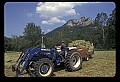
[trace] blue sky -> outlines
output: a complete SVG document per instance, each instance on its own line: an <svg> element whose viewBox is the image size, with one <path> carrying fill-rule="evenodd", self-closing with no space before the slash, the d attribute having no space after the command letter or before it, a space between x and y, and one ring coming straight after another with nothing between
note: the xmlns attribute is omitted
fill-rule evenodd
<svg viewBox="0 0 120 82"><path fill-rule="evenodd" d="M16 36L23 35L24 29L26 27L27 23L32 22L36 24L37 26L41 26L41 28L45 33L49 32L54 29L61 26L67 22L67 20L72 19L78 19L82 16L87 16L92 18L93 19L95 18L97 14L103 12L107 14L109 16L112 12L112 11L116 6L114 2L6 2L4 6L4 36L11 37L13 35L18 35Z"/></svg>

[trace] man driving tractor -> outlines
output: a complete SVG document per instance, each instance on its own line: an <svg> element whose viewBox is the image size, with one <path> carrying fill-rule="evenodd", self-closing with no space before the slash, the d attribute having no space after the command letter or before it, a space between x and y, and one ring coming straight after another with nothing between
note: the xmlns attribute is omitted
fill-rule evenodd
<svg viewBox="0 0 120 82"><path fill-rule="evenodd" d="M60 46L54 46L61 49L60 55L64 55L63 56L65 55L66 46L64 42L63 40Z"/></svg>

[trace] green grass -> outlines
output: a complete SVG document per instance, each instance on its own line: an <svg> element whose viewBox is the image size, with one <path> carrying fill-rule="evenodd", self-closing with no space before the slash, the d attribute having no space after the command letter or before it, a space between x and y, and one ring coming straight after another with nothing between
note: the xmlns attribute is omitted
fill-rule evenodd
<svg viewBox="0 0 120 82"><path fill-rule="evenodd" d="M64 69L58 70L54 72L54 75L56 75L52 77L114 77L116 73L116 51L95 51L93 57L93 58L88 61L83 61L82 67L83 68L79 70L74 72L69 72ZM13 77L16 75L14 74L16 73L12 72L11 65L14 64L18 57L20 53L21 52L8 52L10 53L5 53L4 60L4 73L6 77ZM22 77L29 77L29 75L25 73L22 75L20 76Z"/></svg>

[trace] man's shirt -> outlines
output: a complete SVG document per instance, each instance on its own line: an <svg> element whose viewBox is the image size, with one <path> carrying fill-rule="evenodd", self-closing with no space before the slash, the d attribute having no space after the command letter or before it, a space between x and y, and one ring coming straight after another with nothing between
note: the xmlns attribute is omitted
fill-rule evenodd
<svg viewBox="0 0 120 82"><path fill-rule="evenodd" d="M61 45L61 50L65 50L66 48L66 46L63 42Z"/></svg>

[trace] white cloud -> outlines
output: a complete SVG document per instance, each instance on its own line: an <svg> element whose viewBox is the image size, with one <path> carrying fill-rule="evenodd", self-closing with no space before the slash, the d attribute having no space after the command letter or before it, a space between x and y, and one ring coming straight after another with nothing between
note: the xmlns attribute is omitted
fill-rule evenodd
<svg viewBox="0 0 120 82"><path fill-rule="evenodd" d="M41 24L50 24L61 23L65 23L65 20L61 20L55 17L52 18L46 21L42 21Z"/></svg>
<svg viewBox="0 0 120 82"><path fill-rule="evenodd" d="M39 3L38 4L36 8L36 12L41 15L39 16L41 17L45 17L47 20L48 21L44 20L40 23L43 24L48 24L61 23L65 23L65 20L60 19L60 17L68 16L73 15L75 15L73 16L80 14L76 12L74 8L75 6L75 4L70 2L71 3L67 2L47 2L43 3L41 2Z"/></svg>
<svg viewBox="0 0 120 82"><path fill-rule="evenodd" d="M26 13L27 17L31 17L35 14L31 13L27 13L27 15Z"/></svg>
<svg viewBox="0 0 120 82"><path fill-rule="evenodd" d="M51 18L49 22L54 23L52 22L57 23L65 23L65 20L61 20L55 17Z"/></svg>
<svg viewBox="0 0 120 82"><path fill-rule="evenodd" d="M67 16L76 16L81 14L77 13L75 9L74 8L74 7L79 5L80 7L82 4L93 3L101 3L99 2L44 2L46 3L40 2L39 4L38 2L36 9L36 14L37 12L40 16L41 17L48 19L47 21L44 20L40 23L42 24L46 24L61 23L65 23L65 20L60 20L60 18Z"/></svg>
<svg viewBox="0 0 120 82"><path fill-rule="evenodd" d="M42 4L44 3L40 4L42 3L37 3L42 5L38 5L36 8L36 12L40 14L41 17L48 17L46 18L51 17L58 17L56 18L70 15L74 15L78 14L76 13L74 8L75 6L75 4L74 3L64 2L45 2L47 3Z"/></svg>
<svg viewBox="0 0 120 82"><path fill-rule="evenodd" d="M59 17L71 15L74 15L79 14L75 11L74 7L78 5L86 4L91 3L89 4L96 3L102 3L100 2L44 2L46 3L41 2L39 3L38 4L36 8L36 12L40 14L42 18L43 17L52 17L50 16L54 17L52 16L57 17Z"/></svg>
<svg viewBox="0 0 120 82"><path fill-rule="evenodd" d="M42 2L39 2L37 5L39 6L45 3Z"/></svg>
<svg viewBox="0 0 120 82"><path fill-rule="evenodd" d="M49 24L48 21L42 21L41 24Z"/></svg>

